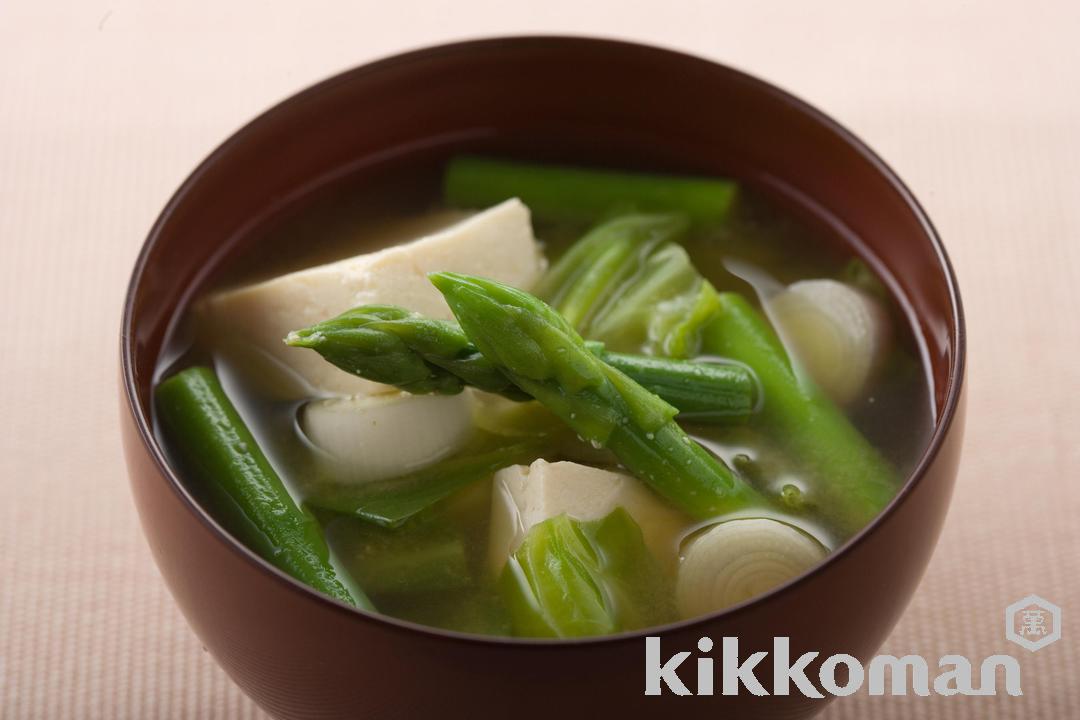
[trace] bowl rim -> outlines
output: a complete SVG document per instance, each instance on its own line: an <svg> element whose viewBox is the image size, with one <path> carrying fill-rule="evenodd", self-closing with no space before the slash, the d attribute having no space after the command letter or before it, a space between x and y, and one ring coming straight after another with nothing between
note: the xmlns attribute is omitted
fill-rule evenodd
<svg viewBox="0 0 1080 720"><path fill-rule="evenodd" d="M376 623L404 634L420 633L434 640L500 646L560 647L619 643L710 624L721 618L732 616L795 588L863 543L911 494L937 456L957 415L961 399L966 363L966 331L964 311L954 268L938 233L923 207L894 170L859 137L821 110L780 87L721 62L662 45L587 35L561 34L530 34L481 37L422 47L387 56L338 72L277 102L234 131L193 169L166 203L148 233L135 262L124 296L120 335L121 383L129 412L142 444L171 491L220 542L274 578L284 589L324 606L324 610L347 615L352 622ZM762 594L719 611L666 624L608 635L566 639L526 638L480 635L437 628L361 609L325 596L270 564L228 533L193 497L172 468L154 434L151 417L140 408L134 368L134 348L132 328L136 291L140 287L150 256L171 217L192 189L243 137L281 111L302 104L346 81L439 56L475 53L509 46L558 47L574 46L672 56L680 62L706 64L807 116L841 139L887 181L917 219L937 258L938 268L944 276L952 309L950 342L956 353L947 377L940 417L920 458L886 507L871 521L812 568Z"/></svg>

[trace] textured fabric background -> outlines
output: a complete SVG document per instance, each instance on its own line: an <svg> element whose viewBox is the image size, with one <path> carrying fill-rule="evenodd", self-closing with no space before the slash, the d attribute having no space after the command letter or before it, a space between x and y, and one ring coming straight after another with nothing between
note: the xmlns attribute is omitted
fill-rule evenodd
<svg viewBox="0 0 1080 720"><path fill-rule="evenodd" d="M116 341L123 287L145 233L167 197L194 165L234 128L287 94L342 68L405 49L445 40L502 33L565 32L617 36L672 46L734 64L796 92L838 118L882 153L921 198L942 233L959 272L971 330L967 451L948 525L921 589L885 649L896 654L1014 654L1023 662L1023 698L871 698L864 693L834 703L825 718L1080 718L1080 524L1080 330L1080 50L1080 4L1070 0L1013 2L689 2L396 0L392 3L149 2L94 0L68 2L0 1L0 512L0 714L1 718L261 718L204 652L174 607L149 557L129 496L117 435ZM1064 608L1064 639L1034 655L1004 641L1003 608L1031 592Z"/></svg>

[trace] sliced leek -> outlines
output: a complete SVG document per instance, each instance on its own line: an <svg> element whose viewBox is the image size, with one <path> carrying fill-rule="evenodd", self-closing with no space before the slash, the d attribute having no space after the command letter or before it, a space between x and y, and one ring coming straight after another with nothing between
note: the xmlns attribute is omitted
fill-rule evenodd
<svg viewBox="0 0 1080 720"><path fill-rule="evenodd" d="M676 591L678 606L681 616L689 618L720 610L757 596L797 576L822 560L828 552L821 544L807 534L783 522L765 518L747 518L725 521L713 526L694 538L684 550L684 556L679 569Z"/></svg>
<svg viewBox="0 0 1080 720"><path fill-rule="evenodd" d="M815 279L796 282L767 302L768 312L782 338L807 374L833 401L841 405L848 405L859 398L886 354L891 334L889 318L879 301L867 293L849 285L832 279Z"/></svg>

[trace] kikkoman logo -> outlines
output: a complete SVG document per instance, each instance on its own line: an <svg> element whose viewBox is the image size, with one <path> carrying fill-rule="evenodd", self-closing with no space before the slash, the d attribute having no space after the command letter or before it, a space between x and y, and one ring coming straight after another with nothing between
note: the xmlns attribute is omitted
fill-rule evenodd
<svg viewBox="0 0 1080 720"><path fill-rule="evenodd" d="M852 655L838 654L825 657L817 673L817 685L807 676L807 668L820 656L819 652L806 652L791 662L789 637L773 637L771 678L759 678L754 670L770 653L759 650L740 661L738 637L723 637L720 650L720 695L739 695L743 690L757 696L777 695L784 696L792 693L792 686L806 697L823 698L826 693L837 696L852 695L867 682L870 695L907 695L909 687L917 695L995 695L999 668L1004 669L1004 689L1009 695L1022 696L1020 666L1016 659L1007 655L992 655L981 661L979 668L979 687L973 687L973 667L971 661L960 655L946 655L937 662L938 673L931 683L929 662L919 655L892 656L882 655L873 658L867 668ZM715 660L709 655L715 647L712 638L702 637L697 644L697 650L704 655L696 659L696 688L692 693L678 673L679 667L693 654L688 651L677 652L665 661L661 658L661 638L649 635L646 639L646 680L645 695L661 695L664 687L673 694L706 696L717 694ZM762 679L771 680L771 688L766 688Z"/></svg>
<svg viewBox="0 0 1080 720"><path fill-rule="evenodd" d="M723 637L720 650L720 694L739 695L742 689L756 696L792 694L792 686L806 697L823 698L825 693L841 696L855 694L866 682L870 695L896 695L908 695L909 688L915 695L994 695L998 693L998 670L1003 669L1004 691L1011 696L1022 695L1020 665L1014 657L1007 655L991 655L980 662L978 671L979 685L975 688L972 662L962 655L945 655L938 660L936 675L931 684L929 663L920 655L881 655L874 657L866 668L856 657L845 654L828 655L819 665L816 685L806 673L820 652L805 652L792 663L789 637L773 637L771 686L768 690L754 671L771 653L758 650L740 662L738 637ZM690 651L677 652L664 662L661 653L661 638L649 635L646 639L646 695L661 695L664 688L677 695L716 695L716 675L713 639L702 636L696 648L703 655L696 659L696 689L692 692L677 671L692 656ZM1007 607L1005 614L1005 638L1034 653L1062 637L1062 608L1036 595L1030 595Z"/></svg>
<svg viewBox="0 0 1080 720"><path fill-rule="evenodd" d="M1007 607L1005 615L1006 638L1032 652L1042 649L1061 638L1061 609L1056 605L1036 595L1030 595Z"/></svg>

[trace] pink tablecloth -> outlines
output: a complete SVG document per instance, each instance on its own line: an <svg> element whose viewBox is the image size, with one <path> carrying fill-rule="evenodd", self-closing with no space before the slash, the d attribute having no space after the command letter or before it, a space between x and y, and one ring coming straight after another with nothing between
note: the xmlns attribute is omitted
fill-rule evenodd
<svg viewBox="0 0 1080 720"><path fill-rule="evenodd" d="M1080 633L1070 621L1080 609L1080 349L1080 92L1080 4L1061 1L869 3L580 2L561 0L533 3L399 0L393 3L231 3L39 2L8 0L0 5L0 512L0 718L232 718L261 716L200 648L161 584L139 530L126 485L117 436L116 337L123 287L144 233L169 194L196 162L230 131L276 99L338 69L399 50L455 38L503 33L571 32L626 37L672 46L732 63L793 90L844 121L885 156L921 197L947 242L962 282L970 329L970 406L966 454L949 524L920 591L885 649L896 654L1016 654L1023 666L1023 698L872 698L864 692L830 706L826 718L1080 718ZM1004 641L1004 607L1033 592L1063 607L1064 639L1034 654Z"/></svg>

